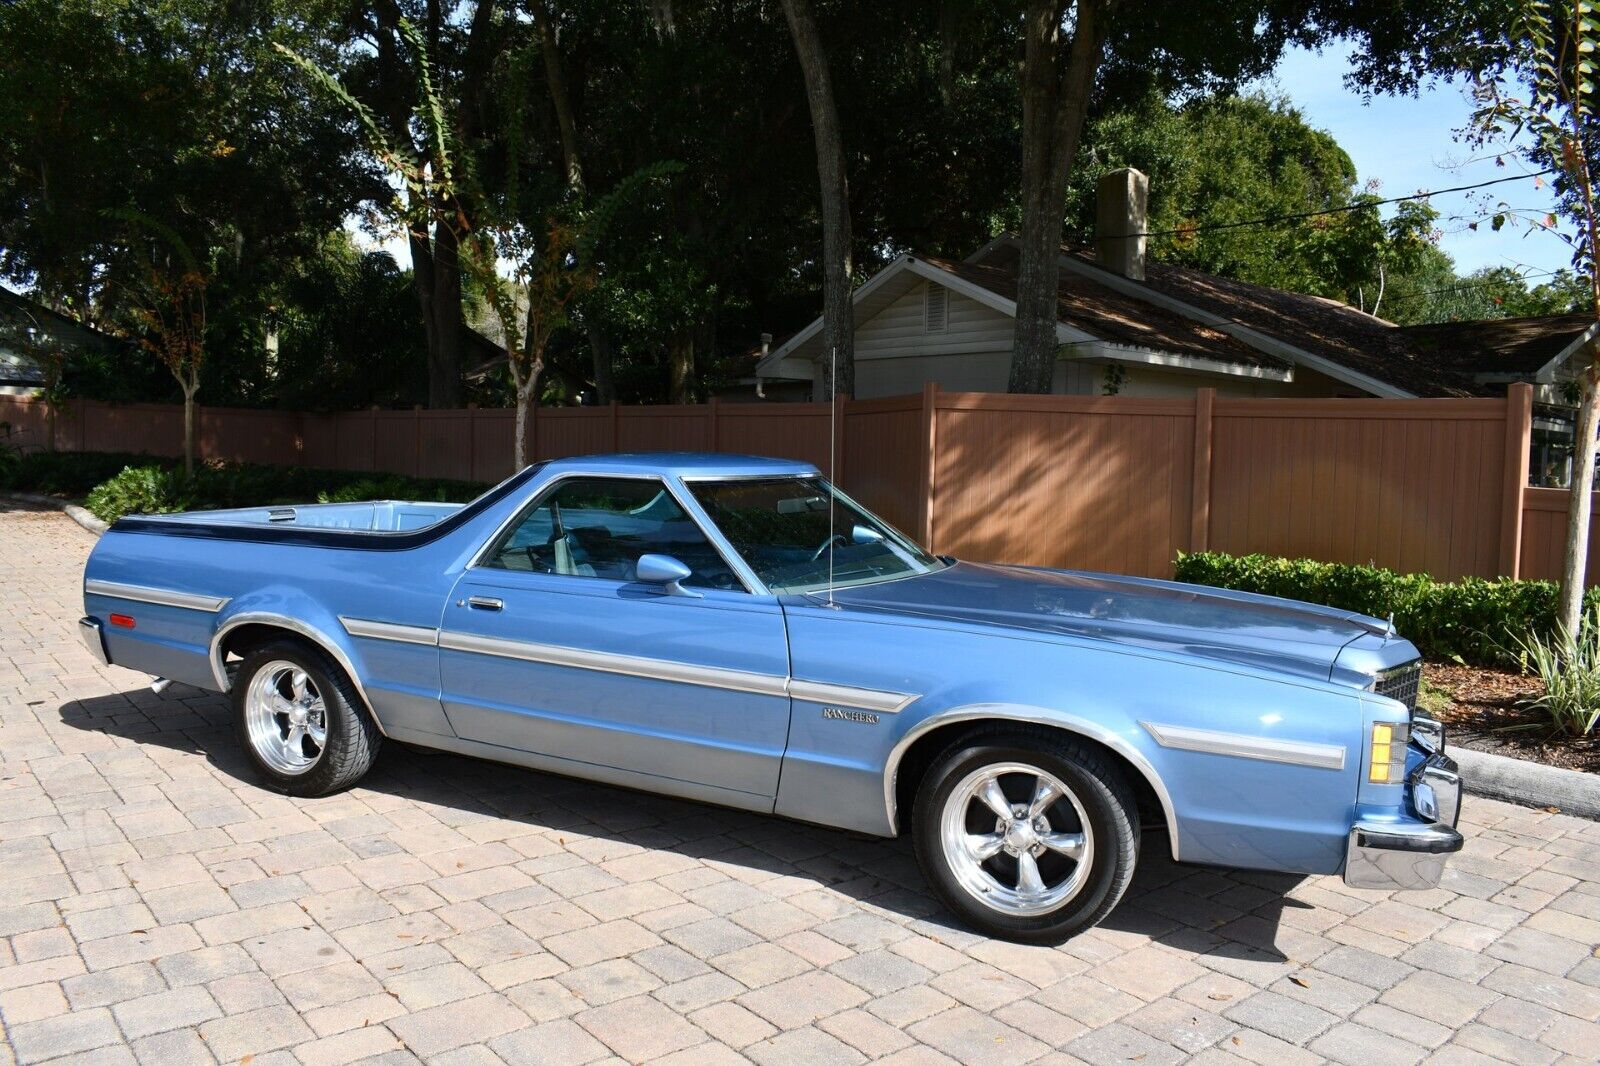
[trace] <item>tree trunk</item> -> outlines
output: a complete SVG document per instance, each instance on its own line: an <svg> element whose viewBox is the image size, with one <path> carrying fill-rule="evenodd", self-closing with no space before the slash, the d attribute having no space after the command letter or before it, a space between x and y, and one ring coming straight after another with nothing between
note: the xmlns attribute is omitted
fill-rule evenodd
<svg viewBox="0 0 1600 1066"><path fill-rule="evenodd" d="M690 388L693 377L695 347L692 327L684 327L674 333L669 349L670 365L670 402L676 404L688 404L693 402Z"/></svg>
<svg viewBox="0 0 1600 1066"><path fill-rule="evenodd" d="M557 120L562 152L563 176L570 190L579 197L585 196L586 188L579 149L575 115L572 108L554 27L545 0L533 0L532 11L539 32L547 85ZM599 404L609 404L615 399L614 382L614 350L604 330L591 317L586 315L585 330L591 351L596 399Z"/></svg>
<svg viewBox="0 0 1600 1066"><path fill-rule="evenodd" d="M823 229L823 310L822 359L827 396L853 396L854 380L853 318L851 276L853 271L850 209L842 134L834 99L827 58L809 0L782 0L806 86L816 148Z"/></svg>
<svg viewBox="0 0 1600 1066"><path fill-rule="evenodd" d="M180 379L184 396L184 464L186 477L193 477L195 462L195 404L194 400L199 383Z"/></svg>
<svg viewBox="0 0 1600 1066"><path fill-rule="evenodd" d="M515 414L514 469L520 471L529 464L527 426L539 375L539 367L534 367L529 370L525 379L513 368L516 404Z"/></svg>
<svg viewBox="0 0 1600 1066"><path fill-rule="evenodd" d="M1600 422L1600 361L1592 360L1579 379L1580 393L1574 436L1573 470L1569 496L1567 529L1560 586L1559 621L1567 633L1579 634L1582 620L1596 454L1595 443L1597 426Z"/></svg>
<svg viewBox="0 0 1600 1066"><path fill-rule="evenodd" d="M453 227L441 221L434 224L429 315L432 325L432 334L429 339L429 407L435 409L457 408L462 405L462 366L465 326L461 303L461 277L459 239Z"/></svg>
<svg viewBox="0 0 1600 1066"><path fill-rule="evenodd" d="M1049 393L1057 355L1059 259L1067 181L1080 139L1099 58L1103 34L1101 0L1077 0L1075 25L1064 74L1057 74L1063 8L1058 0L1034 0L1028 7L1024 30L1026 42L1022 83L1023 108L1022 217L1014 345L1008 388L1013 393Z"/></svg>

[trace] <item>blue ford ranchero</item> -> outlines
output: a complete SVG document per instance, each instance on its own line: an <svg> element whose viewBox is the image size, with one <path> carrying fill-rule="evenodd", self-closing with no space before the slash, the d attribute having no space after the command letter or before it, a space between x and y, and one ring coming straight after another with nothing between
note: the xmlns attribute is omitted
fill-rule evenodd
<svg viewBox="0 0 1600 1066"><path fill-rule="evenodd" d="M105 661L231 695L238 737L264 780L295 795L319 796L356 783L385 739L884 836L910 831L930 885L970 925L1010 939L1054 943L1103 919L1129 886L1144 832L1161 833L1175 861L1312 874L1341 873L1351 885L1389 890L1433 886L1462 839L1455 829L1461 786L1438 723L1415 714L1419 653L1381 620L1296 602L1145 579L965 562L930 555L798 462L723 455L647 454L564 459L528 467L468 505L398 502L277 507L121 519L100 541L86 566L84 640Z"/></svg>

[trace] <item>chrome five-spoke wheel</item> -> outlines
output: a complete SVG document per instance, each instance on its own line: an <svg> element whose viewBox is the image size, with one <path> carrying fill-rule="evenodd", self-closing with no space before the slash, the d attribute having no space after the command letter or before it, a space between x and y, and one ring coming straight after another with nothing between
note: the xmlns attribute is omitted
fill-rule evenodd
<svg viewBox="0 0 1600 1066"><path fill-rule="evenodd" d="M276 772L290 776L301 775L317 765L328 744L328 710L323 694L305 669L290 661L274 660L262 666L252 677L245 701L245 715L250 744L258 757Z"/></svg>
<svg viewBox="0 0 1600 1066"><path fill-rule="evenodd" d="M986 765L969 773L951 790L941 817L941 842L949 869L959 884L981 904L1008 916L1044 915L1059 908L1081 892L1093 861L1094 837L1083 803L1056 775L1019 761Z"/></svg>
<svg viewBox="0 0 1600 1066"><path fill-rule="evenodd" d="M977 726L954 737L919 776L911 821L917 858L931 888L956 915L981 932L1023 942L1054 944L1098 922L1115 907L1131 880L1138 853L1139 823L1136 799L1115 759L1097 746L1059 730L1023 724L999 723Z"/></svg>

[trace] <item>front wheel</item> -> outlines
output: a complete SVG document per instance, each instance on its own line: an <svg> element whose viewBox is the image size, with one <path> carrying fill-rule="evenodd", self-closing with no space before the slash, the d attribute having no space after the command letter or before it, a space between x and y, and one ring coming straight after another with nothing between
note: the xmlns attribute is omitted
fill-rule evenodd
<svg viewBox="0 0 1600 1066"><path fill-rule="evenodd" d="M1054 944L1098 923L1116 906L1131 880L1137 858L1138 818L1134 798L1122 772L1100 750L1048 729L1009 728L965 737L943 751L922 780L913 811L915 847L924 875L947 906L967 923L987 934L1024 942Z"/></svg>
<svg viewBox="0 0 1600 1066"><path fill-rule="evenodd" d="M273 641L249 652L237 670L232 688L236 733L257 771L274 786L293 795L309 797L324 796L350 786L369 769L382 737L361 705L351 682L326 656L295 640Z"/></svg>

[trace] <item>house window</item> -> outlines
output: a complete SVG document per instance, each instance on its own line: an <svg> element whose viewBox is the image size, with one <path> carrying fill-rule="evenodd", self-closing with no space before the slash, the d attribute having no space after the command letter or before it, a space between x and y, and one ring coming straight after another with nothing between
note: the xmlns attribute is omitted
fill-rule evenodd
<svg viewBox="0 0 1600 1066"><path fill-rule="evenodd" d="M947 321L947 308L948 291L941 285L930 283L925 286L924 314L925 318L925 331L929 333L939 333L946 331Z"/></svg>

